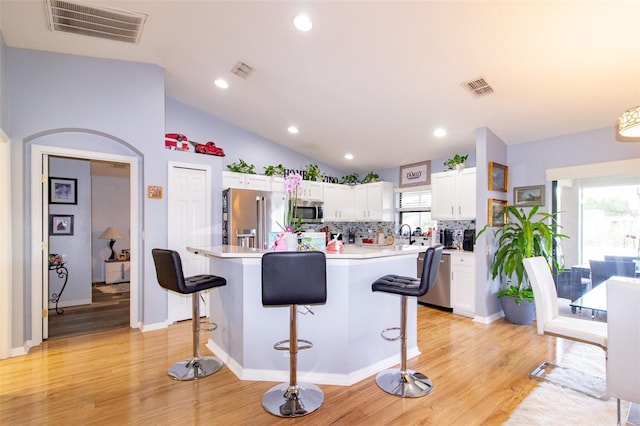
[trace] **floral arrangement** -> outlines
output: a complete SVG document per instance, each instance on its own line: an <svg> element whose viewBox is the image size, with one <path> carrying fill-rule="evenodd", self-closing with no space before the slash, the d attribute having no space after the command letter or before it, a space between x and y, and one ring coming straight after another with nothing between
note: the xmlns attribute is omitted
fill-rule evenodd
<svg viewBox="0 0 640 426"><path fill-rule="evenodd" d="M285 177L283 191L286 195L286 204L284 218L283 229L287 232L292 232L296 233L300 231L301 227L301 218L296 217L297 203L298 197L302 187L302 177L300 174L291 172Z"/></svg>

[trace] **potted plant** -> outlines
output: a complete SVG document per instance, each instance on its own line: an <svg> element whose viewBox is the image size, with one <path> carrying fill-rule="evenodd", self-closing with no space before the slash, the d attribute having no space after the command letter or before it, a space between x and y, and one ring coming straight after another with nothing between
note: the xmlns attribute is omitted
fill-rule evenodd
<svg viewBox="0 0 640 426"><path fill-rule="evenodd" d="M322 181L322 174L318 165L311 163L310 163L306 166L306 170L304 174L304 180L313 181Z"/></svg>
<svg viewBox="0 0 640 426"><path fill-rule="evenodd" d="M285 172L285 168L281 163L276 166L271 165L264 167L264 174L267 176L284 176Z"/></svg>
<svg viewBox="0 0 640 426"><path fill-rule="evenodd" d="M371 171L362 179L361 183L364 184L368 183L372 183L380 181L380 176L376 173L372 171Z"/></svg>
<svg viewBox="0 0 640 426"><path fill-rule="evenodd" d="M340 181L341 184L354 185L360 183L359 177L358 173L352 173L350 174L342 177Z"/></svg>
<svg viewBox="0 0 640 426"><path fill-rule="evenodd" d="M535 311L533 291L527 278L523 263L524 258L539 256L544 257L548 263L561 270L562 266L552 255L553 239L569 238L568 236L557 232L556 214L538 211L540 205L534 205L527 214L522 208L518 209L514 206L506 206L505 213L509 219L507 223L496 231L497 249L494 254L490 268L492 278L502 277L505 281L498 293L505 316L511 323L529 325L533 319ZM476 238L482 234L489 226L485 226L478 234Z"/></svg>
<svg viewBox="0 0 640 426"><path fill-rule="evenodd" d="M235 163L235 162L227 166L228 169L233 172L249 174L256 174L254 165L246 163L243 159L239 159L239 163Z"/></svg>
<svg viewBox="0 0 640 426"><path fill-rule="evenodd" d="M464 168L468 155L463 155L455 154L453 157L445 161L443 165L448 168L445 170L453 170L454 168L460 170Z"/></svg>

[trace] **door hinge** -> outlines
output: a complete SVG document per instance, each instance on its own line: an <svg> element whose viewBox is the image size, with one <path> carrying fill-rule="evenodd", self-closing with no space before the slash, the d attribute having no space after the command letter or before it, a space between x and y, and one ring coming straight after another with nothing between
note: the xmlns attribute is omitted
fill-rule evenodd
<svg viewBox="0 0 640 426"><path fill-rule="evenodd" d="M47 181L47 176L45 174L41 174L41 181L42 183L46 183Z"/></svg>
<svg viewBox="0 0 640 426"><path fill-rule="evenodd" d="M47 310L48 309L43 309L42 314L42 318L46 318L48 313Z"/></svg>
<svg viewBox="0 0 640 426"><path fill-rule="evenodd" d="M47 251L47 243L46 241L42 241L41 244L41 250L43 251Z"/></svg>

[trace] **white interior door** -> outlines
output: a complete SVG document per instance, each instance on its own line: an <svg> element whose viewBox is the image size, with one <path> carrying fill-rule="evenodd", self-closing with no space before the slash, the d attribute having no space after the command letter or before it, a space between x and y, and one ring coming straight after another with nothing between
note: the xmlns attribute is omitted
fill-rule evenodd
<svg viewBox="0 0 640 426"><path fill-rule="evenodd" d="M168 248L177 251L181 256L184 276L209 273L209 262L207 258L186 251L186 246L205 246L211 243L210 227L211 221L211 169L207 166L175 163L169 162L168 199ZM190 319L192 315L192 296L169 292L168 301L168 320L172 322ZM200 301L200 314L207 314L208 293L203 291Z"/></svg>

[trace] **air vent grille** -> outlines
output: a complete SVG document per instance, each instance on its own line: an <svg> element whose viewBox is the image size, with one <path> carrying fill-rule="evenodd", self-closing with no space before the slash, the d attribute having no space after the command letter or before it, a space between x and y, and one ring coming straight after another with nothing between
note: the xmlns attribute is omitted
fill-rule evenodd
<svg viewBox="0 0 640 426"><path fill-rule="evenodd" d="M67 0L46 0L50 31L57 31L89 36L135 44L139 42L143 26L148 15L132 12L126 12L108 8L101 8Z"/></svg>
<svg viewBox="0 0 640 426"><path fill-rule="evenodd" d="M231 72L236 75L240 77L245 79L249 77L253 71L253 68L247 64L241 61L238 61L236 65L232 68Z"/></svg>
<svg viewBox="0 0 640 426"><path fill-rule="evenodd" d="M493 88L488 84L484 77L479 77L479 78L463 83L462 84L465 89L474 96L477 97L484 96L490 94L494 92Z"/></svg>

